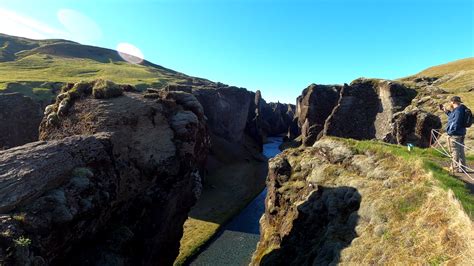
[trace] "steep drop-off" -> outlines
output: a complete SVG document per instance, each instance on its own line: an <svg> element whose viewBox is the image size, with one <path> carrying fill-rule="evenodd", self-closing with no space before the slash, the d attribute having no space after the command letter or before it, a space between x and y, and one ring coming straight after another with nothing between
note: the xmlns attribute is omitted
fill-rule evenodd
<svg viewBox="0 0 474 266"><path fill-rule="evenodd" d="M174 95L142 94L131 92L132 87L121 87L110 82L100 80L92 83L79 83L67 88L58 96L56 104L47 109L47 115L42 123L40 135L43 140L0 152L0 212L0 257L3 264L10 265L78 264L125 265L170 265L177 255L183 224L190 208L195 202L201 191L201 179L199 170L203 168L209 146L209 141L202 107L193 95L184 93Z"/></svg>
<svg viewBox="0 0 474 266"><path fill-rule="evenodd" d="M359 150L346 141L328 138L323 138L312 147L287 150L270 161L269 172L267 180L268 193L265 202L265 213L261 219L261 237L251 265L325 265L338 263L363 265L372 264L414 264L441 263L469 265L473 263L474 239L472 222L452 194L440 188L438 181L420 167L419 162L414 161L408 162L400 157L368 150Z"/></svg>
<svg viewBox="0 0 474 266"><path fill-rule="evenodd" d="M25 144L29 142L37 141L39 133L38 128L43 116L41 106L30 98L18 93L0 93L0 150L9 148Z"/></svg>

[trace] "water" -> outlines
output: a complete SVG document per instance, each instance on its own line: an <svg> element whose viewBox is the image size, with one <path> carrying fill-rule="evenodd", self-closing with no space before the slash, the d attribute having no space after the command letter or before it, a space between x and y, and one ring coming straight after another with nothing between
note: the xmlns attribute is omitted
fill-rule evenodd
<svg viewBox="0 0 474 266"><path fill-rule="evenodd" d="M266 189L264 189L253 201L226 225L223 228L212 241L190 264L195 266L208 265L248 265L255 249L260 236L259 231L259 222L260 218L264 212L264 200L266 196ZM263 146L263 154L268 158L272 158L280 152L278 147L283 142L281 137L268 138L268 143Z"/></svg>

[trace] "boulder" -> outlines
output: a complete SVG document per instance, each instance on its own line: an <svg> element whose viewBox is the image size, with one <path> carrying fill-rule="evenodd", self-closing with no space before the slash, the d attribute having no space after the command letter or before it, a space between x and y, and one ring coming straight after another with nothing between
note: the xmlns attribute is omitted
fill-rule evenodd
<svg viewBox="0 0 474 266"><path fill-rule="evenodd" d="M173 94L145 97L141 94L123 91L118 94L115 85L110 95L105 87L97 100L90 89L66 91L59 95L55 104L49 108L49 114L41 123L40 141L0 152L0 203L0 257L6 265L18 264L23 265L171 265L177 255L184 222L201 191L201 174L210 144L202 108L192 94ZM69 99L64 110L59 112L60 104L65 99Z"/></svg>

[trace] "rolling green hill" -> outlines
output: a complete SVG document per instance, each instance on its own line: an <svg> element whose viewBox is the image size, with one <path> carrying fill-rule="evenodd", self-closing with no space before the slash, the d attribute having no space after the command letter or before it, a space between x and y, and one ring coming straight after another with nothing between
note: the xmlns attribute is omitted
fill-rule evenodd
<svg viewBox="0 0 474 266"><path fill-rule="evenodd" d="M203 79L197 79L146 61L139 64L131 64L122 59L116 51L98 47L83 45L74 42L62 40L34 40L0 34L0 91L9 92L20 92L44 103L52 100L54 94L63 83L94 80L99 78L113 80L118 83L125 83L134 85L141 89L148 87L159 87L169 84L191 83L197 80L201 83L210 83Z"/></svg>

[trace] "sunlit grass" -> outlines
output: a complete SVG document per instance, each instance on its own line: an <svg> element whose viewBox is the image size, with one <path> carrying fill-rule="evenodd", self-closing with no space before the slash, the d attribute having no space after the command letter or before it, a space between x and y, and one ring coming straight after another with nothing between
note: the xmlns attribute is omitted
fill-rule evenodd
<svg viewBox="0 0 474 266"><path fill-rule="evenodd" d="M440 163L444 162L449 164L449 160L437 151L431 148L427 149L415 148L410 151L408 151L407 147L380 142L370 141L358 141L347 139L345 141L351 144L351 145L357 152L362 153L369 151L384 154L384 153L391 154L398 156L412 162L421 159L423 167L426 171L431 172L436 180L438 180L441 187L446 190L451 189L456 197L461 203L464 209L473 220L474 218L474 197L466 187L464 182L451 175L446 169L444 169ZM474 162L474 156L467 156L468 161Z"/></svg>

